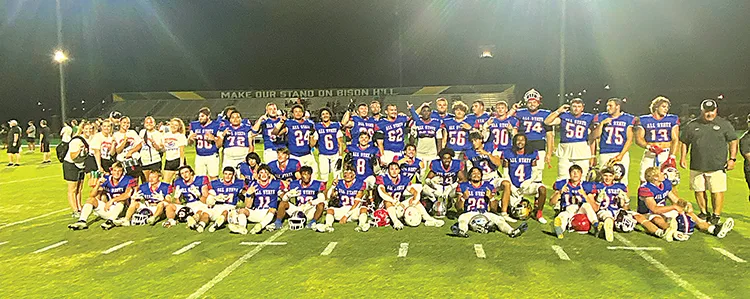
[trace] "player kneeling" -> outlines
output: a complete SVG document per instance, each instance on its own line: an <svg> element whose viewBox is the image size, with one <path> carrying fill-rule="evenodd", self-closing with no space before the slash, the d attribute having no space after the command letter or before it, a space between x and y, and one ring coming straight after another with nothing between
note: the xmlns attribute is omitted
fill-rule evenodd
<svg viewBox="0 0 750 299"><path fill-rule="evenodd" d="M163 227L172 227L179 221L187 223L187 228L197 230L200 234L204 230L209 222L211 214L207 202L210 186L209 178L205 176L196 176L194 170L188 165L184 165L178 169L179 176L173 184L174 198L180 198L180 202L167 205L166 210L167 219L164 223Z"/></svg>
<svg viewBox="0 0 750 299"><path fill-rule="evenodd" d="M648 232L669 242L676 238L681 241L687 240L689 237L691 219L696 219L695 224L699 229L721 238L725 237L728 232L732 230L734 223L733 218L727 218L725 222L721 224L713 225L701 220L692 211L692 206L683 200L678 198L672 189L672 182L665 178L659 167L648 167L644 174L646 181L639 189L638 195L639 199L639 212L645 215L635 214L636 221L644 227ZM682 218L683 226L688 226L678 233L679 226L678 219ZM668 206L665 204L668 198L672 204Z"/></svg>
<svg viewBox="0 0 750 299"><path fill-rule="evenodd" d="M214 221L208 228L208 232L214 232L218 229L224 226L225 222L229 219L231 223L235 222L237 214L237 204L240 198L240 194L244 191L245 187L244 181L236 177L234 167L228 166L222 170L221 178L211 181L209 193L207 200L207 204L211 209L211 221ZM239 233L242 230L233 230L234 226L229 226L231 232Z"/></svg>
<svg viewBox="0 0 750 299"><path fill-rule="evenodd" d="M90 196L82 208L80 217L78 221L69 225L68 228L75 230L87 229L88 225L86 221L92 212L98 216L106 220L100 227L107 230L115 226L114 222L123 210L125 205L133 194L133 190L137 183L137 180L130 176L124 174L124 168L122 162L115 162L111 168L111 175L106 175L98 180L98 186L92 189Z"/></svg>
<svg viewBox="0 0 750 299"><path fill-rule="evenodd" d="M288 221L290 230L300 230L306 226L311 229L315 228L317 221L322 215L325 209L325 193L326 187L325 182L312 179L313 175L313 169L309 166L301 166L300 171L301 179L292 181L289 186L289 192L285 193L279 205L279 211L286 213L290 217ZM289 201L295 199L295 204Z"/></svg>
<svg viewBox="0 0 750 299"><path fill-rule="evenodd" d="M599 222L599 226L597 229L599 236L603 233L605 238L608 242L612 242L614 238L613 234L616 222L621 231L625 231L631 228L634 220L631 212L629 212L629 202L627 186L619 182L619 178L616 177L614 168L607 167L601 170L602 182L597 184L597 201L599 208L597 215ZM621 222L627 222L625 225Z"/></svg>
<svg viewBox="0 0 750 299"><path fill-rule="evenodd" d="M147 177L148 181L140 185L138 189L131 198L132 200L124 218L114 220L115 226L146 225L144 224L154 225L161 218L164 213L165 208L171 201L172 188L169 184L161 181L161 172L157 170L152 170Z"/></svg>
<svg viewBox="0 0 750 299"><path fill-rule="evenodd" d="M434 218L428 214L420 199L420 192L412 185L408 176L402 175L400 165L396 162L392 162L388 164L387 174L379 175L376 181L378 195L388 213L389 217L394 229L399 230L403 228L403 224L399 218L403 217L408 226L417 226L424 220L425 226L436 227L440 227L444 225L443 221ZM400 200L409 197L408 199Z"/></svg>
<svg viewBox="0 0 750 299"><path fill-rule="evenodd" d="M495 201L495 188L488 182L482 180L482 170L477 167L472 167L469 172L469 181L461 183L458 188L458 199L456 205L457 209L464 212L458 218L458 222L451 227L453 234L459 236L468 237L467 233L470 227L474 227L476 231L483 233L492 231L492 228L484 230L480 229L483 225L486 229L490 223L497 227L497 229L513 238L517 237L524 233L528 228L527 222L523 222L515 229L508 224L501 216L488 211L488 200Z"/></svg>
<svg viewBox="0 0 750 299"><path fill-rule="evenodd" d="M335 187L330 189L328 198L331 199L325 218L325 224L320 224L316 225L315 230L319 232L330 232L334 231L332 226L334 221L339 221L340 224L344 224L354 219L358 219L358 225L355 230L363 232L368 231L370 227L368 220L367 208L365 207L363 198L366 187L365 181L356 179L354 168L351 164L345 164L343 172L343 180L339 180Z"/></svg>
<svg viewBox="0 0 750 299"><path fill-rule="evenodd" d="M583 171L581 167L574 164L569 169L569 179L563 179L556 181L553 187L555 191L550 200L550 204L554 206L559 202L560 206L560 213L555 217L554 224L554 231L557 237L562 239L569 226L580 232L588 232L591 227L598 228L598 219L595 211L599 211L599 207L593 198L593 194L596 190L596 186L592 183L582 181L582 175Z"/></svg>
<svg viewBox="0 0 750 299"><path fill-rule="evenodd" d="M246 226L248 221L256 223L250 231L251 235L261 233L264 228L270 231L281 228L280 222L275 225L270 225L277 217L277 209L279 205L279 198L285 193L286 187L283 181L274 179L272 175L271 169L268 165L262 164L258 169L257 181L250 184L245 195L245 208L240 209L238 212L237 226L231 225L229 230L242 234L247 234L247 230ZM283 215L277 218L283 219Z"/></svg>

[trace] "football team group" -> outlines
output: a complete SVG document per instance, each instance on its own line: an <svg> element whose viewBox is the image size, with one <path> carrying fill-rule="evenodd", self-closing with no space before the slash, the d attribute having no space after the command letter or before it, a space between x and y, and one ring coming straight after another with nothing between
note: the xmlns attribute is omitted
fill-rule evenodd
<svg viewBox="0 0 750 299"><path fill-rule="evenodd" d="M105 121L82 123L78 134L65 136L58 152L68 186L68 201L77 221L67 226L74 230L86 229L92 213L103 220L102 229L159 223L168 228L183 222L196 232L226 230L239 235L281 229L285 220L292 231L306 228L321 232L333 232L338 223L356 222L356 231L366 232L373 226L390 226L397 231L409 226L443 227L445 218L458 219L450 229L453 235L467 237L469 231L484 233L499 231L514 238L528 230L527 219L547 224L543 208L546 203L555 209L551 228L559 239L572 230L613 241L615 231L630 232L639 224L646 232L667 241L687 241L695 229L723 238L734 226L733 218L721 219L727 169L733 169L737 151L737 138L730 124L716 123L712 130L680 130L679 117L668 113L671 101L661 96L652 100L649 115L635 116L621 111L622 101L613 97L606 102L606 111L595 115L584 112L584 102L577 98L553 111L540 108L542 96L532 88L517 105L499 101L490 115L481 100L470 105L438 98L433 111L428 102L403 114L395 104L387 104L382 115L380 102L351 104L339 122L332 120L332 110L322 108L315 123L302 105L293 105L288 117L273 104L266 104L265 114L252 123L233 107L228 107L214 120L208 108L202 108L187 128L179 118L170 119L168 129L158 129L154 118L145 117L140 133L130 129L131 119L113 112ZM629 151L633 143L645 149L641 162L636 208L631 210L628 183ZM678 164L684 168L686 152L691 151L690 183L700 212L673 191L679 181ZM723 139L724 164L719 170L708 167L715 159L696 157L708 141L699 132ZM541 181L545 165L551 165L553 151L558 158L557 180L550 191ZM716 122L716 102L708 99L702 103L702 117ZM196 157L192 164L185 159L185 146L195 145ZM255 152L255 136L262 135L262 157ZM87 197L81 194L85 180L92 188ZM555 145L554 126L559 126L559 144Z"/></svg>

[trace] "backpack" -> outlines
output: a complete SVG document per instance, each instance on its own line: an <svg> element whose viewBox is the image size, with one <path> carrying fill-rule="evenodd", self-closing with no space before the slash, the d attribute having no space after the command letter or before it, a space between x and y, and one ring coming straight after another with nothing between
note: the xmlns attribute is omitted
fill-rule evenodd
<svg viewBox="0 0 750 299"><path fill-rule="evenodd" d="M87 142L83 137L79 136L73 136L69 142L62 142L56 146L56 155L58 160L62 163L64 159L67 154L69 147L69 143L73 141L75 139L79 139L83 143L84 149L87 154L89 147L89 146Z"/></svg>

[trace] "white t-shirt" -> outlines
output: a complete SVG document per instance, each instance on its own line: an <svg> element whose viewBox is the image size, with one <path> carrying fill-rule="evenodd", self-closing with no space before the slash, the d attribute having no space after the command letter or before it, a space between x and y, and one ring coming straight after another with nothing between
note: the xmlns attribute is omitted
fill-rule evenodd
<svg viewBox="0 0 750 299"><path fill-rule="evenodd" d="M95 134L91 140L90 146L90 150L93 154L94 150L100 150L101 153L100 156L103 159L110 160L115 152L114 143L115 138L111 135L108 137L106 137L100 132Z"/></svg>
<svg viewBox="0 0 750 299"><path fill-rule="evenodd" d="M72 128L69 126L64 126L61 131L60 135L61 135L62 142L70 142L70 141L72 137Z"/></svg>
<svg viewBox="0 0 750 299"><path fill-rule="evenodd" d="M166 160L171 161L179 158L180 156L179 152L179 148L187 145L187 139L185 135L180 133L165 133L163 136Z"/></svg>
<svg viewBox="0 0 750 299"><path fill-rule="evenodd" d="M118 131L113 134L115 140L118 145L123 143L127 143L126 147L125 147L121 153L117 155L117 161L125 161L125 154L137 145L142 143L142 140L138 134L133 130L129 130L125 133L121 133L123 132ZM140 156L138 152L134 152L132 157L138 160Z"/></svg>
<svg viewBox="0 0 750 299"><path fill-rule="evenodd" d="M85 159L79 158L78 164L71 155L71 153L80 151L84 147L83 143L80 139L76 138L69 141L68 150L65 156L64 160L70 163L74 163L77 167L83 169L85 166ZM82 152L75 157L78 158L87 154Z"/></svg>
<svg viewBox="0 0 750 299"><path fill-rule="evenodd" d="M146 134L146 129L141 129L139 136L143 143L140 151L141 161L143 165L149 165L161 161L161 157L159 151L155 149L155 145L156 146L162 147L164 143L162 133L157 130L149 131L148 134L148 141L144 137Z"/></svg>

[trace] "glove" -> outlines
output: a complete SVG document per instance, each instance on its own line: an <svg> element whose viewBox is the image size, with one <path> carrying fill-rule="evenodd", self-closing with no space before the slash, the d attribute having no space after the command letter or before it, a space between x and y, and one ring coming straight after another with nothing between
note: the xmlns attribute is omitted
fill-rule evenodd
<svg viewBox="0 0 750 299"><path fill-rule="evenodd" d="M163 201L164 199L164 195L160 193L156 193L152 195L152 198L155 200L159 201Z"/></svg>
<svg viewBox="0 0 750 299"><path fill-rule="evenodd" d="M134 194L133 194L131 198L135 200L142 200L144 197L143 193L140 191L138 191Z"/></svg>
<svg viewBox="0 0 750 299"><path fill-rule="evenodd" d="M661 154L664 150L660 147L655 145L648 145L647 147L647 151L648 150L656 155L657 155Z"/></svg>

